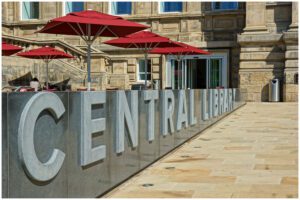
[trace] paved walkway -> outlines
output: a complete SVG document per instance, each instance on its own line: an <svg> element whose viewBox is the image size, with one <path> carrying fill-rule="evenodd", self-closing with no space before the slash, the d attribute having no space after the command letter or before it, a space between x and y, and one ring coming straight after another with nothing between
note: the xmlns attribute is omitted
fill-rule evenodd
<svg viewBox="0 0 300 200"><path fill-rule="evenodd" d="M187 198L194 197L200 198L209 197L218 197L222 198L231 197L287 197L298 197L298 135L298 104L294 103L248 103L248 104L227 117L214 126L206 130L205 132L176 150L106 195L105 197L134 197L141 198L145 197L152 198L161 197L178 198L183 197Z"/></svg>

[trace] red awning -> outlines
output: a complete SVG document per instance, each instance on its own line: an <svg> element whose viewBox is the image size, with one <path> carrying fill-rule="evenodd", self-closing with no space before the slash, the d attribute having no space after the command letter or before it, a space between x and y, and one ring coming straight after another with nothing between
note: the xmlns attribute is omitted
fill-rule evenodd
<svg viewBox="0 0 300 200"><path fill-rule="evenodd" d="M65 16L56 18L49 21L41 30L37 31L39 33L57 34L70 35L84 35L112 37L120 37L139 31L140 31L145 29L149 27L147 26L130 21L123 19L122 17L110 15L95 11L91 10L88 10L80 12L74 12L70 13ZM90 25L91 29L89 35L88 25Z"/></svg>
<svg viewBox="0 0 300 200"><path fill-rule="evenodd" d="M155 54L176 55L183 55L181 56L188 55L203 54L207 55L211 54L210 52L194 47L190 45L188 45L184 43L178 42L174 42L180 46L181 47L176 47L160 48L156 48L150 51L151 54Z"/></svg>
<svg viewBox="0 0 300 200"><path fill-rule="evenodd" d="M141 32L134 33L117 39L113 39L105 42L103 43L110 45L125 48L134 48L147 49L151 49L157 47L171 47L178 46L176 43L172 42L169 38L161 36L152 32L148 31L139 31Z"/></svg>
<svg viewBox="0 0 300 200"><path fill-rule="evenodd" d="M48 60L57 59L70 58L74 58L74 57L64 52L51 47L49 47L45 46L47 47L43 47L36 49L31 50L24 52L19 53L16 55L20 56L33 59L50 59Z"/></svg>
<svg viewBox="0 0 300 200"><path fill-rule="evenodd" d="M13 45L5 43L6 42L2 42L2 55L7 56L13 55L14 54L22 50L22 48L18 46Z"/></svg>

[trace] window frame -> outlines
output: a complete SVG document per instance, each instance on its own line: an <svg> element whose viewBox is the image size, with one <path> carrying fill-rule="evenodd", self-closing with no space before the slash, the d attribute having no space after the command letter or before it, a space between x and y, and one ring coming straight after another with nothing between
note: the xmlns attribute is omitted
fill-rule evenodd
<svg viewBox="0 0 300 200"><path fill-rule="evenodd" d="M62 15L64 16L68 14L67 12L66 14L66 4L72 2L70 3L76 2L78 1L65 1L63 2L62 3ZM85 10L85 3L86 2L82 1L83 5L83 10Z"/></svg>
<svg viewBox="0 0 300 200"><path fill-rule="evenodd" d="M20 8L20 13L19 11L20 15L20 21L33 21L38 20L40 19L41 9L41 5L40 3L42 2L36 1L21 1L19 2ZM38 18L34 18L26 19L23 18L23 3L27 3L25 2L30 3L38 3L38 8L39 6L38 11Z"/></svg>
<svg viewBox="0 0 300 200"><path fill-rule="evenodd" d="M140 79L140 73L143 73L145 76L145 72L140 72L140 62L141 60L145 60L145 58L139 58L137 59L137 63L136 67L137 65L136 76L136 82L145 82L145 79ZM150 61L150 72L147 73L148 77L150 74L150 79L148 80L147 78L147 81L151 81L151 75L152 77L151 72L152 64L152 60L153 59L149 58L146 60ZM147 69L149 69L148 67Z"/></svg>
<svg viewBox="0 0 300 200"><path fill-rule="evenodd" d="M215 9L215 3L216 3L218 2L211 2L211 5L212 9L210 10L215 11L235 11L239 9L239 2L238 1L234 2L229 1L232 3L236 3L236 8L226 9L220 9L222 8L218 9ZM222 1L220 2L219 3L225 3Z"/></svg>
<svg viewBox="0 0 300 200"><path fill-rule="evenodd" d="M167 2L165 1L159 1L157 2L158 4L158 13L161 14L177 14L175 13L179 14L177 13L183 13L184 8L184 4L183 3L185 2L181 1L174 1L174 3L176 3L181 2L182 4L182 11L178 11L166 12L162 11L162 9L161 4Z"/></svg>
<svg viewBox="0 0 300 200"><path fill-rule="evenodd" d="M112 6L113 8L112 4L117 2L119 1L111 1L107 2L109 3L109 9L108 7L109 13L109 14L117 16L129 16L133 14L133 2L131 1L127 1L125 2L130 2L131 4L131 13L129 14L117 14L113 13ZM120 1L118 2L122 2L124 1Z"/></svg>

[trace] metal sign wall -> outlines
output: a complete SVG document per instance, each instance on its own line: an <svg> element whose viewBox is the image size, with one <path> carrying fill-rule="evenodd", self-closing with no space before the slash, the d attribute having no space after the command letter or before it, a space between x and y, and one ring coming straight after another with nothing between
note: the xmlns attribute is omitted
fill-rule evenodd
<svg viewBox="0 0 300 200"><path fill-rule="evenodd" d="M210 90L160 90L132 91L66 92L48 93L44 92L36 93L2 93L2 197L97 197L142 169L198 133L243 104L238 89L212 89Z"/></svg>

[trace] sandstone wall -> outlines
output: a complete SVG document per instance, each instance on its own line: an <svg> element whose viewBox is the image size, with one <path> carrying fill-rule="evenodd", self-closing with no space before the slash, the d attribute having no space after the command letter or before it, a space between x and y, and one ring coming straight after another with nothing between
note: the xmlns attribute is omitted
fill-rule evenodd
<svg viewBox="0 0 300 200"><path fill-rule="evenodd" d="M246 26L243 33L238 36L238 41L241 47L239 72L240 80L240 88L242 88L248 101L269 101L268 97L269 93L269 83L270 79L277 78L280 80L280 97L281 101L297 101L298 92L297 91L298 86L294 80L295 73L298 71L298 59L297 52L298 46L296 32L298 32L298 27L291 32L290 27L292 15L298 14L298 8L292 9L292 3L286 2L247 2L246 7Z"/></svg>
<svg viewBox="0 0 300 200"><path fill-rule="evenodd" d="M133 2L132 7L132 15L124 16L124 18L145 24L150 25L152 31L177 41L181 41L195 46L210 50L217 48L219 52L223 50L226 52L232 48L232 56L230 53L230 64L229 68L232 73L230 74L231 80L229 81L232 86L237 87L238 79L238 65L239 59L237 55L239 51L236 39L237 33L241 33L244 26L244 3L239 3L239 9L234 11L216 12L211 10L211 2L183 2L183 13L175 13L161 14L158 10L158 2ZM44 2L40 4L41 15L39 20L20 21L20 2L3 2L3 33L10 35L43 40L50 39L59 39L69 44L81 48L86 44L77 36L71 36L40 34L33 33L41 28L50 18L62 16L62 3L58 2ZM129 55L126 50L107 49L107 47L99 44L104 41L113 38L100 38L95 41L93 47L104 51L108 53L113 57L122 59L126 56L128 60L127 75L122 78L122 82L126 84L125 88L132 84L136 83L136 65L137 59L144 56L140 52L135 55ZM164 87L165 79L163 72L162 66L165 66L165 61L163 55L152 59L152 79L161 81L161 86ZM109 2L85 2L85 8L109 13ZM110 88L110 77L115 77L109 68L113 67L107 62L105 65L93 64L94 70L107 73L107 80L108 86ZM120 85L120 83L111 84L111 88L115 85ZM108 73L104 70L108 69ZM125 83L123 79L126 79Z"/></svg>
<svg viewBox="0 0 300 200"><path fill-rule="evenodd" d="M298 69L298 8L296 2L255 2L239 3L239 9L232 11L213 11L211 2L183 2L183 13L159 13L157 2L132 2L132 14L124 17L124 18L151 26L152 31L175 40L213 51L223 52L229 52L229 87L241 87L248 101L268 101L268 83L271 78L279 78L281 82L281 99L285 101L297 101L298 91L297 77ZM111 60L93 61L92 77L94 81L93 87L106 88L121 88L128 89L133 84L137 83L137 59L144 57L141 52L127 50L101 45L101 42L113 38L98 38L92 48L105 51L109 56ZM62 2L43 2L40 7L41 13L40 20L20 21L20 2L2 2L3 17L2 32L11 36L37 39L42 41L50 38L61 40L72 46L80 48L85 46L84 42L77 36L70 36L37 34L33 33L42 27L50 18L62 16ZM152 79L161 81L161 87L165 85L165 56L156 55L151 57L152 63ZM108 13L110 7L108 2L85 2L85 8ZM7 73L21 74L18 72L13 72L8 70ZM62 75L57 74L57 81ZM12 76L8 74L5 80ZM83 66L82 71L87 70ZM83 72L83 80L86 80ZM85 83L76 83L80 85Z"/></svg>

